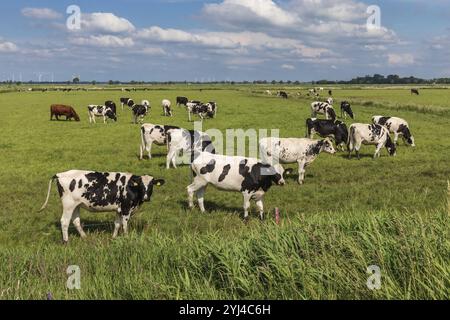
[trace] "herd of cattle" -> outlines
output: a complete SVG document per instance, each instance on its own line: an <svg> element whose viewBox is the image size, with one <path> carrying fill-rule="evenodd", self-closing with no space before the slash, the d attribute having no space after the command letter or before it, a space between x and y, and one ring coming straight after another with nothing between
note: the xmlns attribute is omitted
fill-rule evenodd
<svg viewBox="0 0 450 320"><path fill-rule="evenodd" d="M212 101L205 103L195 100L191 101L184 97L177 97L177 106L181 106L184 105L188 113L188 118L190 122L192 119L192 115L197 115L202 119L215 117L217 113L217 106L216 102ZM91 105L87 106L90 123L96 123L96 117L102 117L105 124L109 119L117 122L117 111L116 104L112 101L105 101L105 105ZM140 104L136 104L132 98L120 98L120 103L123 111L125 106L129 107L132 113L133 121L136 125L139 121L141 124L149 112L151 108L149 100L142 100ZM75 110L72 106L55 104L51 105L50 112L51 113L50 120L52 120L54 116L58 121L60 116L65 116L67 121L73 119L80 122L80 118ZM161 104L163 115L168 117L172 117L173 113L170 100L164 99Z"/></svg>
<svg viewBox="0 0 450 320"><path fill-rule="evenodd" d="M408 124L404 119L396 117L374 116L371 123L353 123L349 127L342 121L337 120L332 98L328 98L326 102L319 101L311 103L311 118L306 119L306 138L264 138L259 141L260 159L238 156L228 156L217 154L210 136L204 132L184 129L180 127L157 124L142 124L140 128L140 160L146 152L151 160L151 145L167 146L166 169L177 168L176 157L183 155L188 155L192 174L192 182L187 188L189 208L193 208L195 195L201 212L205 212L204 197L207 185L212 185L220 190L240 192L244 198L244 218L247 222L251 199L255 202L262 220L264 212L263 199L272 184L285 185L284 176L291 173L292 169L284 169L282 164L298 163L298 183L303 185L305 177L305 168L309 165L323 152L331 154L337 153L334 145L343 151L346 145L350 159L353 150L360 159L359 151L362 144L376 145L374 158L379 157L384 146L392 157L396 153L398 137L402 137L405 143L411 146L416 146ZM140 206L151 199L154 186L160 186L166 182L162 179L156 179L152 176L138 176L128 173L72 170L57 174L50 180L46 200L40 211L47 206L53 182L55 180L63 208L61 223L63 242L68 242L68 229L71 220L82 238L86 236L80 221L80 208L96 212L115 211L117 215L113 236L116 237L121 227L126 235L129 218ZM217 104L213 102L203 103L199 101L191 101L184 97L178 97L176 101L178 106L185 106L190 121L192 114L197 114L200 118L215 117L217 112ZM89 121L94 123L96 117L102 117L105 124L108 119L117 120L116 104L112 101L106 101L104 105L88 105ZM143 100L138 106L131 98L120 98L122 110L126 106L131 108L135 123L146 115L151 107L149 101ZM51 105L51 118L64 115L68 119L80 120L73 107L60 105ZM356 118L349 102L343 101L340 106L342 119ZM171 102L165 98L161 105L164 116L172 116ZM316 133L322 139L313 139ZM323 115L325 119L318 119L317 115ZM395 136L393 141L390 136L391 132Z"/></svg>

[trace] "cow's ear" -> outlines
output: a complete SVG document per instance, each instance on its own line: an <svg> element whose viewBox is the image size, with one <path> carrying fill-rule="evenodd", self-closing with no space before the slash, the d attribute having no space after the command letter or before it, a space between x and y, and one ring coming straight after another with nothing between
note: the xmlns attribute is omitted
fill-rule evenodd
<svg viewBox="0 0 450 320"><path fill-rule="evenodd" d="M153 184L157 186L161 186L165 184L165 180L161 179L154 179L153 182Z"/></svg>

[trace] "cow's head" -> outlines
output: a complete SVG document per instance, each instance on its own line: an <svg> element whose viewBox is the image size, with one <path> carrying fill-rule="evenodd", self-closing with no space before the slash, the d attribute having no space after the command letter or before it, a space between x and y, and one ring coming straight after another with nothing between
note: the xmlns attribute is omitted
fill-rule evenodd
<svg viewBox="0 0 450 320"><path fill-rule="evenodd" d="M409 129L407 125L401 124L399 127L399 131L402 133L403 137L407 144L413 147L415 147L415 143L414 138L411 134Z"/></svg>
<svg viewBox="0 0 450 320"><path fill-rule="evenodd" d="M336 152L335 148L334 148L333 144L330 139L326 138L327 139L322 140L322 151L325 152L332 154L335 154Z"/></svg>
<svg viewBox="0 0 450 320"><path fill-rule="evenodd" d="M396 154L396 146L393 142L390 136L389 137L389 133L387 133L387 138L385 146L390 156L395 156Z"/></svg>
<svg viewBox="0 0 450 320"><path fill-rule="evenodd" d="M156 179L150 175L146 175L141 177L144 190L143 191L143 201L150 201L153 191L153 187L156 186L161 186L165 184L165 180L161 179Z"/></svg>
<svg viewBox="0 0 450 320"><path fill-rule="evenodd" d="M75 111L74 109L73 111L73 115L72 113L74 120L75 118L75 121L79 122L80 120L79 116L78 115Z"/></svg>

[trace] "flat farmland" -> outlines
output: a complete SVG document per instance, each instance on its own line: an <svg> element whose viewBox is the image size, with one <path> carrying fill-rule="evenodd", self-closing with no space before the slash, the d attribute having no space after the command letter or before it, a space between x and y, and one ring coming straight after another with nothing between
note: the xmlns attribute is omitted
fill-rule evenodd
<svg viewBox="0 0 450 320"><path fill-rule="evenodd" d="M307 167L305 185L297 185L297 166L284 166L295 170L284 187L273 186L265 198L266 219L260 223L253 205L250 224L242 223L242 195L208 188L205 196L206 214L188 209L186 188L191 180L189 166L165 170L166 147L152 146L153 159L139 161L140 127L131 123L131 111L120 109L119 98L128 96L136 101L148 99L153 107L144 122L193 128L184 108L173 105L177 96L218 103L217 118L203 121L203 130L218 129L225 134L226 129L279 129L280 137L305 137L305 121L310 115L310 99L306 97L304 88L285 87L291 97L287 100L263 94L266 88L249 86L219 87L162 86L145 91L125 92L114 90L83 91L13 92L0 94L0 169L0 259L0 298L29 298L44 299L48 292L61 299L99 298L138 299L244 299L266 299L379 298L377 299L449 298L450 265L449 222L447 181L450 176L450 89L423 89L420 96L411 96L409 90L380 88L360 89L341 87L333 89L337 114L341 100L350 100L357 119L346 119L347 126L354 122L370 123L373 115L399 116L409 122L417 147L412 149L401 142L396 157L389 157L384 149L379 159L372 160L375 146L363 146L361 160L347 159L347 153L321 154L311 166ZM140 175L147 174L166 180L166 184L155 190L151 203L145 203L132 219L130 235L112 240L114 214L81 212L81 220L89 235L81 240L73 227L68 246L61 245L60 225L61 204L54 186L48 208L43 212L37 213L45 198L49 179L56 173L71 169L129 172ZM107 99L118 103L118 122L88 124L87 104L103 104ZM82 121L50 121L49 106L55 102L74 106ZM83 275L82 289L72 291L65 288L67 265L79 265ZM378 264L382 271L383 284L380 290L368 290L366 267ZM161 99L172 100L174 113L172 118L162 117ZM274 224L275 207L281 211L281 225Z"/></svg>

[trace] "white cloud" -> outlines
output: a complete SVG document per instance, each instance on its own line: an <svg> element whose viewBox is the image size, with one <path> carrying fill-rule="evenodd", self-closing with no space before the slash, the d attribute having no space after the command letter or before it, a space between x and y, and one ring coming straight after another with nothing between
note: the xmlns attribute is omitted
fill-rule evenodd
<svg viewBox="0 0 450 320"><path fill-rule="evenodd" d="M131 32L135 30L134 25L128 20L124 18L116 16L112 13L100 12L93 13L81 13L81 31L92 31L110 33L122 33Z"/></svg>
<svg viewBox="0 0 450 320"><path fill-rule="evenodd" d="M300 22L300 20L298 16L282 9L273 0L225 0L221 3L217 4L205 4L203 11L206 16L217 21L223 21L231 24L234 22L246 21L246 23L263 23L281 27L292 26Z"/></svg>
<svg viewBox="0 0 450 320"><path fill-rule="evenodd" d="M241 54L245 53L245 49L250 49L263 51L268 50L277 50L286 52L301 57L318 57L330 50L323 48L315 48L304 45L301 41L288 38L273 37L261 32L201 32L193 33L176 29L164 29L157 26L154 26L149 28L141 30L137 32L137 37L143 39L162 42L171 42L189 44L214 49L222 49L222 54L226 49L229 54Z"/></svg>
<svg viewBox="0 0 450 320"><path fill-rule="evenodd" d="M296 69L294 65L287 64L283 64L282 66L281 64L281 68L287 70L294 70Z"/></svg>
<svg viewBox="0 0 450 320"><path fill-rule="evenodd" d="M132 38L128 37L121 37L110 35L92 35L88 37L80 37L70 38L70 42L76 45L88 46L99 47L130 47L134 46L134 42Z"/></svg>
<svg viewBox="0 0 450 320"><path fill-rule="evenodd" d="M415 60L413 55L408 53L392 53L387 55L388 60L388 64L392 66L404 66L411 65L415 63Z"/></svg>
<svg viewBox="0 0 450 320"><path fill-rule="evenodd" d="M22 15L31 18L49 20L53 20L58 19L62 17L62 14L52 9L48 8L36 8L26 7L21 10Z"/></svg>
<svg viewBox="0 0 450 320"><path fill-rule="evenodd" d="M2 41L0 38L0 53L16 52L18 49L17 45L11 42L7 41Z"/></svg>

